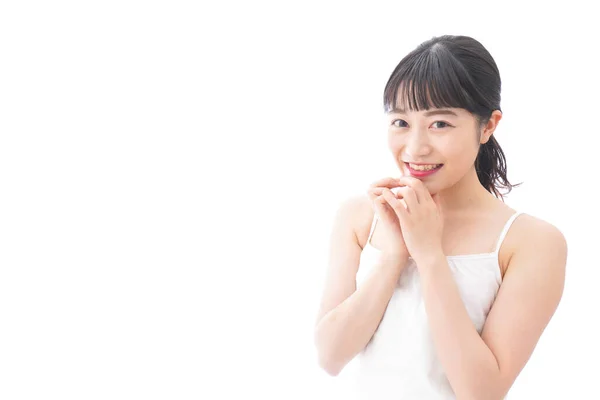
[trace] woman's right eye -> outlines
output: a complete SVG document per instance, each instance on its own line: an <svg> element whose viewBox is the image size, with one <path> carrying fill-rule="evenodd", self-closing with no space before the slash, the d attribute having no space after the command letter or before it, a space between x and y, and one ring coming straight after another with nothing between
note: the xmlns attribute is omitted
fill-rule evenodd
<svg viewBox="0 0 600 400"><path fill-rule="evenodd" d="M399 128L403 128L407 126L407 122L401 119L397 119L392 121L392 125Z"/></svg>

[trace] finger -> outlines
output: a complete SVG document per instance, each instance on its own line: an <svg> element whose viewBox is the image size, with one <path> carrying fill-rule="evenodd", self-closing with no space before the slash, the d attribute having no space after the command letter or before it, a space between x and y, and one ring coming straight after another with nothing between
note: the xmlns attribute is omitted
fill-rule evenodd
<svg viewBox="0 0 600 400"><path fill-rule="evenodd" d="M398 196L401 196L406 204L409 212L414 211L419 204L419 200L416 193L413 188L409 186L405 186L398 189Z"/></svg>
<svg viewBox="0 0 600 400"><path fill-rule="evenodd" d="M369 196L380 196L382 195L384 190L389 190L395 195L399 189L400 187L389 188L383 187L375 187L368 190Z"/></svg>
<svg viewBox="0 0 600 400"><path fill-rule="evenodd" d="M400 186L400 183L398 178L387 177L382 179L381 179L374 182L369 186L370 188L379 187L384 187L391 188L395 187Z"/></svg>
<svg viewBox="0 0 600 400"><path fill-rule="evenodd" d="M441 199L439 195L439 193L435 193L437 194L431 195L432 199L438 208L439 210L441 207Z"/></svg>
<svg viewBox="0 0 600 400"><path fill-rule="evenodd" d="M385 189L383 195L386 200L390 205L396 215L401 221L404 220L409 211L408 206L404 199L398 199L389 189Z"/></svg>
<svg viewBox="0 0 600 400"><path fill-rule="evenodd" d="M367 190L367 194L369 198L373 203L379 195L371 188Z"/></svg>
<svg viewBox="0 0 600 400"><path fill-rule="evenodd" d="M379 196L378 195L373 203L376 211L380 217L388 218L396 215L394 211L383 195Z"/></svg>
<svg viewBox="0 0 600 400"><path fill-rule="evenodd" d="M402 207L403 208L405 207L404 203L399 199L397 198L395 194L390 191L389 189L385 188L383 191L382 196L387 202L394 211L398 208Z"/></svg>
<svg viewBox="0 0 600 400"><path fill-rule="evenodd" d="M405 176L398 179L405 185L411 187L415 193L419 203L423 203L431 198L428 190L422 181L416 178L408 176Z"/></svg>
<svg viewBox="0 0 600 400"><path fill-rule="evenodd" d="M368 196L370 200L373 204L375 206L377 206L382 203L383 197L382 199L381 193L381 189L377 190L375 189L377 188L370 188L367 192Z"/></svg>
<svg viewBox="0 0 600 400"><path fill-rule="evenodd" d="M381 186L371 187L369 190L378 195L382 194L384 189L390 190L395 196L396 194L400 188L407 186L406 183L399 183L398 185L390 186Z"/></svg>
<svg viewBox="0 0 600 400"><path fill-rule="evenodd" d="M407 205L406 204L405 200L401 199L403 200L398 200L404 205L396 210L396 214L402 226L405 226L409 213L410 213Z"/></svg>
<svg viewBox="0 0 600 400"><path fill-rule="evenodd" d="M367 193L370 199L373 201L379 196L381 196L383 187L369 187L367 191Z"/></svg>

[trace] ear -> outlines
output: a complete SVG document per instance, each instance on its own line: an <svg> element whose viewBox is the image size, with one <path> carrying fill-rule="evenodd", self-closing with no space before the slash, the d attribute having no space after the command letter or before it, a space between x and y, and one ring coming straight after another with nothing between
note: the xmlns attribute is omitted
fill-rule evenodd
<svg viewBox="0 0 600 400"><path fill-rule="evenodd" d="M502 112L499 110L494 110L490 117L490 118L480 135L480 144L486 144L494 132L498 124L502 117Z"/></svg>

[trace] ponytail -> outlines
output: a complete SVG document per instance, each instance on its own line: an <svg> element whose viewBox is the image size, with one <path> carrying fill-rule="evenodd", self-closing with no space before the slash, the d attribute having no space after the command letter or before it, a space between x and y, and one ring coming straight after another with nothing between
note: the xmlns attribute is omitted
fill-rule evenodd
<svg viewBox="0 0 600 400"><path fill-rule="evenodd" d="M506 158L502 149L496 139L492 135L487 142L481 145L475 163L475 167L479 180L483 187L498 198L504 199L504 195L508 194L513 188L522 184L512 184L508 181L507 176ZM499 190L501 188L507 189L506 193L501 194Z"/></svg>

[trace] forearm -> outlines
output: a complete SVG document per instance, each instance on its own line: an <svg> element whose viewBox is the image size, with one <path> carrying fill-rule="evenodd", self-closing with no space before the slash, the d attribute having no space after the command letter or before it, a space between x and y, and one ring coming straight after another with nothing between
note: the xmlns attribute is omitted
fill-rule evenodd
<svg viewBox="0 0 600 400"><path fill-rule="evenodd" d="M495 356L480 336L469 316L463 302L446 258L443 253L424 261L419 268L426 311L438 357L445 370L448 379L458 399L500 399L504 394L499 386L499 370Z"/></svg>
<svg viewBox="0 0 600 400"><path fill-rule="evenodd" d="M375 332L381 320L393 293L400 275L406 264L407 260L383 255L360 287L344 301L324 316L316 327L315 339L321 366L333 375L337 375L349 361L365 347Z"/></svg>

